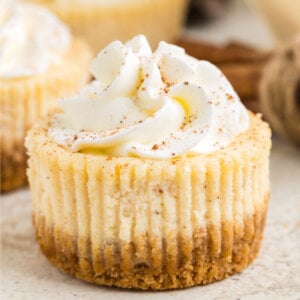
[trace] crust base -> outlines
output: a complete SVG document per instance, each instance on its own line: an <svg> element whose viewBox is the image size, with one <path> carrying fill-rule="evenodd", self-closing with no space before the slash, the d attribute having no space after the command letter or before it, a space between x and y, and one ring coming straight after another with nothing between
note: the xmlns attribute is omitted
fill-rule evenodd
<svg viewBox="0 0 300 300"><path fill-rule="evenodd" d="M27 184L26 169L26 162L27 158L24 146L20 145L16 145L13 149L11 153L6 152L1 150L1 192L7 192L16 188L21 187Z"/></svg>
<svg viewBox="0 0 300 300"><path fill-rule="evenodd" d="M48 258L50 262L61 270L83 280L100 285L147 290L163 290L185 288L197 285L203 285L224 279L245 269L255 258L259 251L264 229L269 195L265 199L265 204L263 209L254 215L254 231L250 238L247 238L248 233L237 227L232 246L227 249L225 241L220 252L217 256L212 249L214 241L210 237L216 228L201 228L193 234L193 240L179 236L177 246L180 254L177 258L177 269L168 261L165 240L160 241L163 248L159 249L156 248L157 243L149 244L148 252L162 254L165 258L160 266L154 267L155 259L147 262L137 263L129 269L124 268L124 261L127 257L122 257L122 253L131 252L137 246L133 243L125 243L118 241L106 241L100 251L102 260L91 255L84 257L78 256L78 248L84 248L86 253L91 253L92 245L88 238L76 238L66 235L62 232L58 233L60 239L54 238L52 229L46 227L44 218L35 219L36 223L36 236L43 254ZM251 227L252 217L245 221L245 228ZM192 245L194 246L190 254L185 256L186 251ZM108 250L111 256L104 255ZM170 253L176 249L168 249ZM226 228L226 223L221 227ZM142 236L136 240L142 240ZM108 268L104 267L109 264ZM70 240L72 245L70 248Z"/></svg>

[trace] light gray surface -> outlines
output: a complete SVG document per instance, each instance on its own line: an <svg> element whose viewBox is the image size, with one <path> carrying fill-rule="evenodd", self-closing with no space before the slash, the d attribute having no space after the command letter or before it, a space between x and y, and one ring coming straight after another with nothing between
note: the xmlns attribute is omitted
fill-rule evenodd
<svg viewBox="0 0 300 300"><path fill-rule="evenodd" d="M300 299L300 150L293 147L281 140L275 139L271 157L271 171L272 193L264 238L261 251L259 256L250 267L243 272L227 279L207 286L167 292L140 292L94 286L75 279L59 271L49 263L39 252L34 236L30 213L30 195L27 189L22 190L3 196L1 201L2 215L1 221L2 239L1 271L2 275L1 290L2 299L91 299L132 299L170 299L174 300L185 299L245 299Z"/></svg>

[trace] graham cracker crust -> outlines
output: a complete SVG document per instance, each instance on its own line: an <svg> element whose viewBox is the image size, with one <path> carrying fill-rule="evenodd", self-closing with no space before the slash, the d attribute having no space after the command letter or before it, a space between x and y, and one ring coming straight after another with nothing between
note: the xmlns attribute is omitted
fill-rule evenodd
<svg viewBox="0 0 300 300"><path fill-rule="evenodd" d="M11 153L8 153L1 148L1 192L8 192L19 187L25 186L27 183L26 171L27 165L27 157L24 145L15 146Z"/></svg>
<svg viewBox="0 0 300 300"><path fill-rule="evenodd" d="M48 258L50 262L61 270L80 279L100 285L146 290L163 290L184 288L192 286L208 284L226 278L243 270L254 260L259 251L265 223L269 196L267 195L261 209L255 212L253 216L246 217L242 227L231 224L222 223L220 228L211 225L206 228L200 228L194 232L192 240L179 236L173 241L163 239L159 241L151 240L144 236L137 238L129 244L121 241L105 241L97 254L93 253L90 239L83 237L73 237L51 227L47 226L45 217L33 215L36 231L36 236L43 254ZM147 240L144 257L135 257L135 250L145 244L145 237ZM221 250L217 251L214 233L219 230L221 231ZM173 251L172 247L176 247L177 257L172 256ZM231 226L232 230L228 231Z"/></svg>

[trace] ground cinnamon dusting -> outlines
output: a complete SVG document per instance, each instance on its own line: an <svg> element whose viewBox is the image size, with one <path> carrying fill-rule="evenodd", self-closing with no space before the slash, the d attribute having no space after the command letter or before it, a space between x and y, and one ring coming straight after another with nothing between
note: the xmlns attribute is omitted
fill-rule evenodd
<svg viewBox="0 0 300 300"><path fill-rule="evenodd" d="M234 101L234 97L231 95L227 93L226 92L226 97L228 101Z"/></svg>

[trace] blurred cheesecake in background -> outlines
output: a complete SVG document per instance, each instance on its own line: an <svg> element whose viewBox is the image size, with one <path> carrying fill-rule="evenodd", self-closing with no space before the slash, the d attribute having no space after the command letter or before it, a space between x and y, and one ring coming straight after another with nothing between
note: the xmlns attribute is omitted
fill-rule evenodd
<svg viewBox="0 0 300 300"><path fill-rule="evenodd" d="M248 0L249 3L253 5L253 6L267 21L280 40L286 40L295 34L300 31L300 0Z"/></svg>
<svg viewBox="0 0 300 300"><path fill-rule="evenodd" d="M37 5L31 5L12 0L0 0L0 102L1 106L0 117L1 159L1 192L7 192L22 186L27 182L26 175L27 157L24 145L24 138L27 131L37 119L55 107L57 99L75 93L90 77L87 69L91 58L91 52L86 42L73 37L67 27L55 16L45 9Z"/></svg>
<svg viewBox="0 0 300 300"><path fill-rule="evenodd" d="M24 0L24 1L38 3L45 6L59 16L64 22L70 26L74 34L85 39L92 47L96 55L104 46L114 40L126 41L135 35L141 33L147 36L152 48L155 48L160 40L172 42L180 35L181 29L184 22L188 0L90 0L86 1L80 0L55 0L51 1L45 0Z"/></svg>

